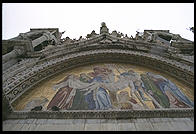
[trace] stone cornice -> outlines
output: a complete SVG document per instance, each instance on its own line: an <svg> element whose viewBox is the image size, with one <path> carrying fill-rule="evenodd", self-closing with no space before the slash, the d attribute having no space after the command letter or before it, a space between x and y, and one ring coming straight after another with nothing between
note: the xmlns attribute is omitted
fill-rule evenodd
<svg viewBox="0 0 196 134"><path fill-rule="evenodd" d="M27 112L21 111L16 112L16 111L9 115L8 119L29 119L33 118L40 119L124 119L143 118L177 118L194 117L194 110L193 108L189 108L183 109L179 108L181 109L165 109L143 110L98 110L76 110L58 111L59 112L51 111Z"/></svg>
<svg viewBox="0 0 196 134"><path fill-rule="evenodd" d="M56 49L44 50L40 52L36 52L28 53L28 56L31 57L38 57L42 55L44 53L45 56L50 55L56 53L62 52L63 51L65 53L70 50L74 51L76 49L86 48L88 46L95 46L100 45L100 41L107 39L108 39L112 42L109 44L114 46L123 45L125 48L127 45L127 48L133 48L137 49L134 51L137 51L141 49L142 47L148 49L152 49L150 48L154 47L165 50L169 49L167 48L169 47L165 46L155 43L150 43L145 41L135 40L121 38L112 36L113 35L106 34L102 34L95 37L91 38L87 40L81 41L77 41L73 43L67 44L62 43L62 45L59 45L54 48ZM92 50L96 49L97 48L92 48ZM103 43L106 45L107 45L107 43Z"/></svg>

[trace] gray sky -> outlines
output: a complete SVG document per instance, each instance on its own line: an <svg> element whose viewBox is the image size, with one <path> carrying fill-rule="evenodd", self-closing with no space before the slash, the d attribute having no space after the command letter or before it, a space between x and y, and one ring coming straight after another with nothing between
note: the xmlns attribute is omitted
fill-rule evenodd
<svg viewBox="0 0 196 134"><path fill-rule="evenodd" d="M2 39L7 39L12 38L16 36L20 33L28 32L32 28L59 28L60 31L67 31L63 34L62 38L68 37L77 39L81 36L85 37L88 34L93 30L97 33L99 33L101 22L105 22L111 33L114 30L119 31L130 36L135 37L136 31L143 32L144 29L163 30L170 30L170 32L176 34L180 34L184 38L194 41L194 34L186 29L193 26L194 26L194 3L128 3L3 3L3 11L2 18L3 22L2 31Z"/></svg>

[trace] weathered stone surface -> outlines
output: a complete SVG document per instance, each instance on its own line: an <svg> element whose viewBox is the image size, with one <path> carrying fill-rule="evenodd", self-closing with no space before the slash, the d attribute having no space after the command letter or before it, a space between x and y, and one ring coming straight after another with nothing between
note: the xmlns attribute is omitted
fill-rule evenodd
<svg viewBox="0 0 196 134"><path fill-rule="evenodd" d="M171 126L170 126L168 122L153 122L155 123L151 123L152 127L153 127L153 131L172 131L175 129Z"/></svg>
<svg viewBox="0 0 196 134"><path fill-rule="evenodd" d="M113 123L101 123L100 126L101 129L99 130L104 131L117 131L117 125Z"/></svg>
<svg viewBox="0 0 196 134"><path fill-rule="evenodd" d="M10 124L6 123L6 125L4 122L3 127L3 131L11 131L16 124Z"/></svg>
<svg viewBox="0 0 196 134"><path fill-rule="evenodd" d="M140 122L142 123L136 122L138 123L134 123L135 125L136 130L139 131L153 131L153 127L151 123L151 122L146 123L148 122Z"/></svg>
<svg viewBox="0 0 196 134"><path fill-rule="evenodd" d="M104 131L117 131L117 120L115 119L101 119L100 122L101 130Z"/></svg>
<svg viewBox="0 0 196 134"><path fill-rule="evenodd" d="M3 131L22 131L21 128L22 128L24 124L6 124L4 125L3 126Z"/></svg>
<svg viewBox="0 0 196 134"><path fill-rule="evenodd" d="M46 123L48 119L37 119L35 122L35 124L45 124Z"/></svg>
<svg viewBox="0 0 196 134"><path fill-rule="evenodd" d="M192 131L193 129L194 131L194 120L192 121L184 121L184 122L186 125L187 126L183 128L185 128Z"/></svg>
<svg viewBox="0 0 196 134"><path fill-rule="evenodd" d="M68 126L62 125L58 125L46 124L42 125L44 124L40 125L35 129L38 131L68 131L72 129L71 127L67 125Z"/></svg>
<svg viewBox="0 0 196 134"><path fill-rule="evenodd" d="M73 124L72 127L72 131L84 131L85 128L85 124L83 123L76 123L78 124Z"/></svg>
<svg viewBox="0 0 196 134"><path fill-rule="evenodd" d="M86 119L85 122L85 124L100 124L101 120L102 119Z"/></svg>
<svg viewBox="0 0 196 134"><path fill-rule="evenodd" d="M188 119L178 118L160 118L159 121L156 117L154 121L152 117L151 119L117 119L119 120L113 119L78 119L73 120L71 119L59 119L55 120L55 119L46 120L42 119L29 119L25 121L26 120L8 120L3 122L3 131L101 131L99 130L106 131L193 131L194 129L194 122L187 118Z"/></svg>
<svg viewBox="0 0 196 134"><path fill-rule="evenodd" d="M29 131L38 131L36 129L39 125L40 124L36 124L32 123L34 124L30 124L30 126L28 130Z"/></svg>
<svg viewBox="0 0 196 134"><path fill-rule="evenodd" d="M33 124L24 124L21 129L23 131L29 131L30 130L30 126Z"/></svg>
<svg viewBox="0 0 196 134"><path fill-rule="evenodd" d="M136 131L136 129L134 121L133 121L129 119L125 120L117 120L117 131Z"/></svg>
<svg viewBox="0 0 196 134"><path fill-rule="evenodd" d="M32 48L26 48L25 43L16 49L19 51L14 50L6 56L4 54L3 67L5 69L3 72L3 90L8 101L12 103L24 93L40 82L69 68L96 62L107 62L111 61L128 63L148 67L160 71L169 75L192 87L194 86L194 66L193 55L184 56L178 54L179 52L186 53L193 50L193 42L187 41L176 35L172 36L177 42L172 45L159 37L155 38L152 32L156 32L156 36L158 36L157 32L161 32L161 36L167 36L167 39L171 34L167 31L161 30L149 31L148 35L140 37L138 32L138 40L125 38L121 38L124 34L114 33L110 34L108 29L104 22L100 29L100 34L98 35L94 32L91 33L91 38L82 40L72 40L69 42L65 42L58 46L58 42L54 37L56 36L59 40L57 29L50 29L47 33L35 34L37 29L31 29L31 32L26 34L22 34L13 40L21 39L28 40L28 36L32 39L33 43ZM39 130L37 131L44 130L50 131L57 130L111 130L120 130L124 131L131 130L135 131L156 130L162 131L163 130L180 130L185 131L194 129L194 122L193 113L185 109L185 114L180 113L180 116L193 117L191 118L158 118L160 117L145 119L141 118L139 119L117 120L113 115L111 120L105 119L26 119L29 113L16 114L12 117L16 117L20 116L25 119L20 120L8 120L3 123L3 130ZM51 49L46 49L36 52L30 52L33 48L46 40L50 41L54 38L55 46ZM27 51L26 58L16 58L18 56L22 56L20 55ZM15 65L16 61L10 59L15 58L20 61ZM57 30L55 36L51 34L55 30ZM160 42L161 41L165 42L167 46ZM6 68L13 64L15 64L8 69ZM152 42L157 40L158 38L159 42ZM155 117L155 114L149 117ZM179 115L171 114L177 117ZM36 118L36 114L32 114ZM27 45L30 42L26 42ZM23 46L25 46L23 51Z"/></svg>
<svg viewBox="0 0 196 134"><path fill-rule="evenodd" d="M86 131L100 131L101 129L100 119L86 119L84 129Z"/></svg>
<svg viewBox="0 0 196 134"><path fill-rule="evenodd" d="M74 124L84 124L85 123L85 119L69 119L73 121L71 122Z"/></svg>
<svg viewBox="0 0 196 134"><path fill-rule="evenodd" d="M16 120L9 119L11 120L7 120L3 121L3 124L16 124L21 120L15 119Z"/></svg>

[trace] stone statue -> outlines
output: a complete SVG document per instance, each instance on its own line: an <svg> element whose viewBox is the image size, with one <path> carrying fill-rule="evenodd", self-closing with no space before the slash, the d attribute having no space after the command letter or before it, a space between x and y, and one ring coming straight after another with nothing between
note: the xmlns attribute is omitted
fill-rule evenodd
<svg viewBox="0 0 196 134"><path fill-rule="evenodd" d="M104 33L108 33L109 31L109 30L106 25L104 21L103 23L102 21L100 29L100 34Z"/></svg>
<svg viewBox="0 0 196 134"><path fill-rule="evenodd" d="M90 33L92 34L87 34L86 38L89 39L87 38L91 38L96 36L99 35L95 33L95 30L94 30Z"/></svg>
<svg viewBox="0 0 196 134"><path fill-rule="evenodd" d="M79 41L84 41L86 39L82 38L82 37L81 35L78 40Z"/></svg>
<svg viewBox="0 0 196 134"><path fill-rule="evenodd" d="M67 44L72 43L73 43L73 40L68 37L67 37L63 39L63 43Z"/></svg>
<svg viewBox="0 0 196 134"><path fill-rule="evenodd" d="M59 40L60 40L62 36L65 32L64 30L63 32L59 32Z"/></svg>
<svg viewBox="0 0 196 134"><path fill-rule="evenodd" d="M117 37L117 33L118 34L116 30L112 31L111 35L115 37Z"/></svg>
<svg viewBox="0 0 196 134"><path fill-rule="evenodd" d="M143 40L143 37L139 34L142 34L140 32L136 31L137 32L135 36L135 40Z"/></svg>
<svg viewBox="0 0 196 134"><path fill-rule="evenodd" d="M102 22L101 25L102 27L106 27L106 26L105 22Z"/></svg>
<svg viewBox="0 0 196 134"><path fill-rule="evenodd" d="M139 33L140 32L136 31L137 32L135 36L135 39L138 40L139 38Z"/></svg>

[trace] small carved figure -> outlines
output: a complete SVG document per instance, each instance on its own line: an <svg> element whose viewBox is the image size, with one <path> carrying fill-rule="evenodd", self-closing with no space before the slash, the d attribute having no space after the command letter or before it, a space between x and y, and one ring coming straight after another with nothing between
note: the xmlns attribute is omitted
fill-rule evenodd
<svg viewBox="0 0 196 134"><path fill-rule="evenodd" d="M102 22L101 25L102 27L106 27L106 26L105 22Z"/></svg>
<svg viewBox="0 0 196 134"><path fill-rule="evenodd" d="M59 38L60 40L62 36L65 32L64 30L63 32L59 32Z"/></svg>
<svg viewBox="0 0 196 134"><path fill-rule="evenodd" d="M106 25L104 21L103 23L102 21L100 29L100 34L104 33L108 33L109 30Z"/></svg>
<svg viewBox="0 0 196 134"><path fill-rule="evenodd" d="M79 41L82 40L82 36L80 36L79 39Z"/></svg>

